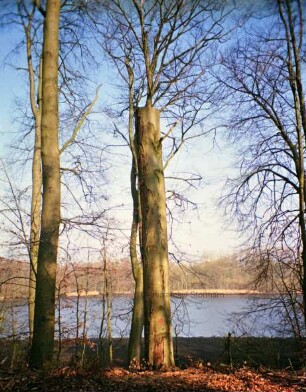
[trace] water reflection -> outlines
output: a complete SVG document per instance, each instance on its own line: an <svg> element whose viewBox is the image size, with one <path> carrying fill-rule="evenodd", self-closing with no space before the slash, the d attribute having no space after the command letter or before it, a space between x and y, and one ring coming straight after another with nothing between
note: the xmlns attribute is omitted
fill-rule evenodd
<svg viewBox="0 0 306 392"><path fill-rule="evenodd" d="M267 311L260 314L250 312L247 317L241 317L242 312L249 310L253 300L245 296L227 296L220 298L197 298L188 296L184 298L171 298L174 336L190 336L197 337L226 336L229 332L239 336L247 333L253 336L281 336L288 335L284 328L275 328L281 321L277 313L269 311L269 306L265 307ZM61 303L61 308L57 310L56 315L61 324L57 323L57 335L59 331L59 324L62 338L71 338L82 335L85 331L87 337L92 338L98 336L101 330L104 337L106 333L106 320L101 324L102 317L105 312L102 298L81 298L77 304L77 298L62 298ZM28 330L27 320L28 314L27 303L19 302L2 303L2 309L0 309L0 336L25 335ZM112 301L112 325L114 337L125 337L129 335L132 307L132 297L114 297ZM257 305L261 301L264 299L257 299Z"/></svg>

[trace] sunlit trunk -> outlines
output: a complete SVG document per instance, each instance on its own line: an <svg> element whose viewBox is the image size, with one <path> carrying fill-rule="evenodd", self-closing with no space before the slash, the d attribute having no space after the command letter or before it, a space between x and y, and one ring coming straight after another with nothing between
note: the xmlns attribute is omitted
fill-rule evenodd
<svg viewBox="0 0 306 392"><path fill-rule="evenodd" d="M136 143L139 177L139 186L142 216L142 241L141 248L143 265L144 293L144 318L145 340L145 360L154 366L167 365L174 365L173 349L168 269L168 247L167 232L165 186L164 180L160 126L160 115L158 110L150 106L137 109L136 116Z"/></svg>
<svg viewBox="0 0 306 392"><path fill-rule="evenodd" d="M43 50L42 85L42 143L41 147L42 157L43 190L42 205L41 230L38 257L35 303L34 330L30 361L33 368L41 369L51 366L53 357L55 318L55 299L57 258L60 216L60 165L58 141L58 69L59 35L60 0L48 0L46 6L46 15L44 25Z"/></svg>

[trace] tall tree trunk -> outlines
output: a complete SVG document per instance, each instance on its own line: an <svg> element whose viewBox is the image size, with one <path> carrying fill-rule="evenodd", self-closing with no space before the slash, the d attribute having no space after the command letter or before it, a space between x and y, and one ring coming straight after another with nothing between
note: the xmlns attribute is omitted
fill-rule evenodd
<svg viewBox="0 0 306 392"><path fill-rule="evenodd" d="M43 190L42 203L41 231L38 257L36 287L34 325L34 330L30 361L33 368L43 369L50 366L53 357L55 318L55 301L56 279L57 258L60 218L60 165L58 141L58 69L59 35L60 0L48 0L46 6L46 15L44 23L43 52L42 81L42 143L41 147L42 159Z"/></svg>
<svg viewBox="0 0 306 392"><path fill-rule="evenodd" d="M145 357L147 362L155 366L165 365L170 366L174 365L169 282L168 247L166 213L166 204L160 129L160 115L158 110L148 105L143 108L139 108L136 113L136 136L139 182L142 217L142 239L141 248L143 264L144 294L144 319L145 341Z"/></svg>

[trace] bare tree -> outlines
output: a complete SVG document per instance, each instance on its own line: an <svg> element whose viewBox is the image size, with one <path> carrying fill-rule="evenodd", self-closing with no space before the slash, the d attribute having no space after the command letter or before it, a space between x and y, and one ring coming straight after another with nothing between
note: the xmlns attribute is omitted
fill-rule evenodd
<svg viewBox="0 0 306 392"><path fill-rule="evenodd" d="M240 228L244 233L249 231L252 246L248 253L249 259L257 262L260 276L265 276L275 260L282 266L278 269L283 285L281 289L294 298L292 312L301 311L304 319L300 334L305 335L306 319L305 305L306 301L306 237L305 214L305 141L306 129L304 83L302 70L305 63L305 45L304 41L303 8L301 1L278 0L276 4L266 3L261 15L263 19L259 27L254 26L259 22L250 19L243 36L223 59L222 67L217 78L224 84L223 96L228 104L234 108L229 127L235 141L242 141L239 158L240 175L236 179L229 181L227 194L224 200L238 220ZM293 272L295 277L289 286L284 270ZM302 292L302 300L298 300L298 292ZM252 35L248 34L248 29L252 30ZM297 307L295 301L300 302Z"/></svg>
<svg viewBox="0 0 306 392"><path fill-rule="evenodd" d="M29 116L25 111L24 115L26 123L26 135L31 134L30 129L34 128L34 142L30 148L33 152L32 167L31 207L29 244L27 244L30 262L29 293L29 335L31 340L33 332L35 287L37 267L37 258L39 246L42 178L41 167L41 122L42 100L42 58L41 35L43 22L46 12L40 2L30 2L23 0L8 2L1 16L5 23L16 25L21 25L24 35L17 47L25 47L26 59L25 69L28 76L29 86L28 97L31 112ZM88 48L82 41L82 33L76 21L78 17L77 8L72 5L66 10L67 4L63 11L60 33L62 37L59 49L60 62L59 67L60 78L59 89L65 109L61 113L62 122L61 131L63 141L60 150L61 155L69 149L70 161L63 159L65 163L70 165L75 153L75 145L79 134L98 99L99 86L96 91L96 95L92 101L88 103L86 94L80 96L76 81L84 81L84 76L77 72L76 67L71 65L71 58L77 56L76 52L80 51L87 56L83 63L84 65L89 55ZM80 180L84 191L90 181L85 178L84 164L82 168L61 168L62 178L67 181L66 171L70 172ZM72 129L72 133L68 136L62 129ZM69 41L70 34L73 38L74 42ZM71 17L71 9L75 15ZM27 236L23 239L27 242ZM82 87L84 91L84 82Z"/></svg>
<svg viewBox="0 0 306 392"><path fill-rule="evenodd" d="M208 55L204 61L204 53L225 36L221 22L230 8L225 8L223 2L198 1L163 1L152 3L144 3L136 0L123 3L118 1L106 5L106 19L96 21L96 25L101 29L105 37L103 47L113 61L128 90L129 102L129 132L131 136L132 117L135 122L135 138L130 136L130 144L133 156L132 181L135 185L135 174L138 178L139 203L133 184L134 216L132 234L135 239L135 229L141 216L141 238L140 242L144 277L144 296L146 361L157 366L163 364L170 365L174 364L171 331L170 301L168 282L168 255L164 169L187 139L204 134L204 129L199 126L205 117L204 108L208 108L208 92L203 83L205 79L205 66L209 66ZM168 158L163 163L162 144L164 140L170 141ZM160 130L160 112L168 125L168 129L162 134ZM141 271L138 263L133 263L135 271ZM134 350L135 356L139 356L139 347ZM180 129L179 136L175 136L174 131ZM141 334L134 341L139 343ZM138 335L142 329L137 327ZM194 133L188 133L192 129Z"/></svg>

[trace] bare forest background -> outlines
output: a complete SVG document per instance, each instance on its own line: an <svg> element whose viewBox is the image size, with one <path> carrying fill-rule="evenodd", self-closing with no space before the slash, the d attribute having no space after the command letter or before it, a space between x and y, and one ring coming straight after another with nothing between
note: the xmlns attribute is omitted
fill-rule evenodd
<svg viewBox="0 0 306 392"><path fill-rule="evenodd" d="M184 262L170 264L170 286L171 292L184 291L192 293L193 290L218 290L222 291L227 290L242 290L246 293L252 294L255 290L259 293L271 294L276 293L277 278L275 273L274 281L272 276L264 282L256 283L256 272L244 266L231 255L214 260L195 263L188 263ZM98 262L82 262L59 265L57 277L57 290L62 295L76 295L80 292L84 295L102 295L105 291L102 261ZM0 296L1 300L28 298L28 286L29 264L25 262L0 258L0 271L1 279ZM107 266L110 277L111 292L115 295L120 294L132 295L134 288L134 282L130 263L127 259L119 261L109 261Z"/></svg>

